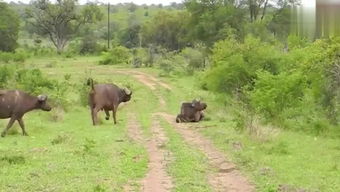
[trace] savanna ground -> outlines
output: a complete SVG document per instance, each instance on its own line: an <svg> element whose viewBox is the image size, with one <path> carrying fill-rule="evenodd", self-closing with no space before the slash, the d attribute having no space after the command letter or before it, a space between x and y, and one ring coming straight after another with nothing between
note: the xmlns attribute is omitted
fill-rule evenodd
<svg viewBox="0 0 340 192"><path fill-rule="evenodd" d="M62 79L68 74L73 87L67 95L72 102L66 111L55 109L49 113L37 111L26 114L25 121L29 137L23 137L17 124L6 138L0 139L0 191L206 191L321 191L334 192L340 190L340 144L338 139L309 136L302 133L259 127L256 135L251 136L244 132L237 131L235 123L229 116L228 107L217 103L214 94L196 88L195 79L191 76L179 78L159 77L157 69L134 69L127 66L98 66L99 57L80 57L67 59L58 57L51 58L30 58L25 63L24 67L36 67L42 70L49 78ZM129 87L133 92L131 101L119 107L118 115L118 124L114 126L112 118L108 121L104 120L104 112L100 113L102 124L92 127L89 109L79 104L79 89L84 89L85 79L90 76L98 82L113 82L121 86ZM178 125L174 123L174 117L178 112L181 101L189 101L198 96L208 104L205 121L195 124ZM7 120L0 120L1 129L5 127Z"/></svg>

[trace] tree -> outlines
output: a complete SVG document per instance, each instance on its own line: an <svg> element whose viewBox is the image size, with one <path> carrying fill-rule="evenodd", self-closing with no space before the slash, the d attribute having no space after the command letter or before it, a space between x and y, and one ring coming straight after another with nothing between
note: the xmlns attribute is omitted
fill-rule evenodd
<svg viewBox="0 0 340 192"><path fill-rule="evenodd" d="M88 4L78 11L76 6L78 1L74 0L59 0L54 4L47 0L36 0L32 1L30 7L26 11L27 22L34 26L35 32L40 35L48 36L56 48L58 53L62 52L67 44L74 36L79 30L81 26L90 23L94 23L99 20L103 19L103 14L99 8L94 4Z"/></svg>
<svg viewBox="0 0 340 192"><path fill-rule="evenodd" d="M285 8L290 5L299 4L300 0L271 0L273 1L265 0L248 0L247 4L248 4L249 11L250 15L250 21L252 22L256 21L259 17L260 16L261 20L263 20L266 14L267 8L270 6L279 8L277 9L279 10Z"/></svg>
<svg viewBox="0 0 340 192"><path fill-rule="evenodd" d="M188 33L189 33L188 38L192 41L197 41L205 43L208 46L212 46L216 41L224 39L231 35L236 35L240 39L244 37L243 31L243 27L245 20L245 13L244 9L238 7L240 6L239 1L228 0L186 0L185 5L187 9L190 14L189 20Z"/></svg>
<svg viewBox="0 0 340 192"><path fill-rule="evenodd" d="M137 5L133 3L129 3L128 6L128 8L127 9L131 12L135 12L135 10L139 7Z"/></svg>
<svg viewBox="0 0 340 192"><path fill-rule="evenodd" d="M128 27L121 32L120 37L120 43L126 47L129 48L138 47L136 46L140 45L140 33L141 27L140 22L137 18L135 14L132 14L128 19Z"/></svg>
<svg viewBox="0 0 340 192"><path fill-rule="evenodd" d="M10 9L7 3L0 2L0 51L14 51L17 46L18 33L19 29L19 17L14 11Z"/></svg>
<svg viewBox="0 0 340 192"><path fill-rule="evenodd" d="M186 25L187 27L186 21L187 22L186 18L189 18L188 13L183 11L181 12L174 12L160 11L149 21L144 24L142 28L142 38L144 46L151 44L153 44L157 46L161 46L169 50L176 50L180 49L186 45L186 36L187 30Z"/></svg>

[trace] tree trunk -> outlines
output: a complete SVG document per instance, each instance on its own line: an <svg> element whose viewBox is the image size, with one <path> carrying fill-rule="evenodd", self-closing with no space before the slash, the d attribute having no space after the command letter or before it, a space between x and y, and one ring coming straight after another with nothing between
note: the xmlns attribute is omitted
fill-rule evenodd
<svg viewBox="0 0 340 192"><path fill-rule="evenodd" d="M266 9L268 4L268 0L266 0L265 4L264 5L263 12L261 18L262 21L266 13Z"/></svg>

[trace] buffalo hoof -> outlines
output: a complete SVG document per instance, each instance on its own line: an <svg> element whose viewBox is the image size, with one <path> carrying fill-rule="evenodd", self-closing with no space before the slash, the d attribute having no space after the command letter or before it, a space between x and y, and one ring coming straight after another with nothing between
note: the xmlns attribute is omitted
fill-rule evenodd
<svg viewBox="0 0 340 192"><path fill-rule="evenodd" d="M27 133L23 133L23 136L28 136L28 134Z"/></svg>
<svg viewBox="0 0 340 192"><path fill-rule="evenodd" d="M3 132L2 134L1 132L1 137L5 137L6 135L7 134Z"/></svg>
<svg viewBox="0 0 340 192"><path fill-rule="evenodd" d="M109 120L109 117L105 117L106 120Z"/></svg>

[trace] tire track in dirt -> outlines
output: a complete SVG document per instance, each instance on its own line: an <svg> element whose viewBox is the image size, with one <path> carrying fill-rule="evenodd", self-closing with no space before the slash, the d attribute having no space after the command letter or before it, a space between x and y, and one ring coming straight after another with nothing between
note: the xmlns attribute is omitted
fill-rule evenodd
<svg viewBox="0 0 340 192"><path fill-rule="evenodd" d="M152 135L150 139L145 139L142 132L139 124L134 114L129 114L128 129L128 134L131 139L138 143L143 145L147 150L149 159L148 168L148 172L145 177L140 181L141 187L140 191L147 192L167 192L171 190L172 186L172 181L171 177L167 174L166 169L168 161L170 157L170 152L164 149L168 139L165 135L163 130L155 116L153 116L153 122L151 126L151 131ZM132 188L127 185L124 189L124 191L133 191Z"/></svg>
<svg viewBox="0 0 340 192"><path fill-rule="evenodd" d="M165 113L157 113L161 116L179 132L188 144L194 146L203 152L207 156L209 163L218 172L214 172L208 175L208 181L215 191L222 192L251 192L255 191L255 187L248 181L246 177L242 176L241 172L237 169L235 164L227 160L224 154L215 148L211 141L207 139L200 134L195 131L191 130L187 125L183 124L178 124L174 122L175 116Z"/></svg>
<svg viewBox="0 0 340 192"><path fill-rule="evenodd" d="M207 176L208 178L209 184L213 187L214 191L223 192L251 192L255 191L255 188L241 173L237 168L235 164L227 160L226 156L213 145L212 142L204 137L199 133L191 129L185 124L179 124L175 123L175 116L162 112L154 114L160 116L173 126L177 132L179 132L187 143L194 146L203 152L207 156L209 163L216 171L211 173ZM132 72L130 71L126 73L140 74L138 76L134 75L135 78L147 86L155 93L158 98L162 107L166 105L164 98L157 92L156 86L161 86L165 88L169 86L171 91L171 87L166 84L162 83L156 78L148 74L140 72ZM159 121L160 120L154 119L154 123L158 124L156 127L159 126Z"/></svg>

